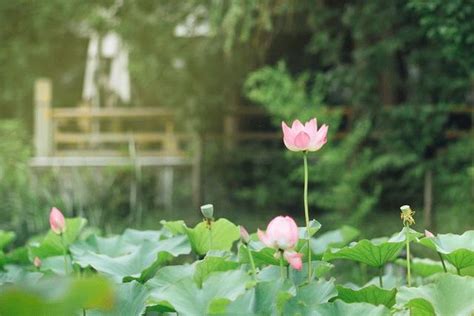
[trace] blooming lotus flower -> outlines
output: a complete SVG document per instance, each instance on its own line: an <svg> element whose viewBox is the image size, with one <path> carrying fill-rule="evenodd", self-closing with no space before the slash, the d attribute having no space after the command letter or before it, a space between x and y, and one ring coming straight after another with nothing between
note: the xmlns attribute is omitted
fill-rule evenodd
<svg viewBox="0 0 474 316"><path fill-rule="evenodd" d="M65 232L66 230L66 226L65 219L63 215L60 210L55 207L54 206L51 210L50 215L49 222L50 220L50 226L52 231L57 234L61 234Z"/></svg>
<svg viewBox="0 0 474 316"><path fill-rule="evenodd" d="M282 122L283 138L285 145L289 150L294 151L316 151L320 149L327 141L327 137L328 127L326 124L322 125L318 131L316 117L307 122L303 125L299 120L295 120L292 124L291 128L287 126L285 122Z"/></svg>
<svg viewBox="0 0 474 316"><path fill-rule="evenodd" d="M282 251L284 257L292 267L299 270L302 266L301 258L301 254L295 252L294 249L298 241L298 228L295 222L291 217L285 216L278 216L269 223L265 232L258 230L258 236L261 242L265 244L268 247L276 249L281 252L276 254L280 256Z"/></svg>

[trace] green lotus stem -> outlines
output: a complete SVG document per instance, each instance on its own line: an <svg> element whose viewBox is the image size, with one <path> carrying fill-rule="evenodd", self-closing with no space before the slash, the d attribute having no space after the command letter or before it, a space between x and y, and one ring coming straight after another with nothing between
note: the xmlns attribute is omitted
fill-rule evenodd
<svg viewBox="0 0 474 316"><path fill-rule="evenodd" d="M383 287L383 266L379 267L379 284L382 289Z"/></svg>
<svg viewBox="0 0 474 316"><path fill-rule="evenodd" d="M446 273L448 272L443 258L441 253L439 252L437 252L441 261L445 274Z"/></svg>
<svg viewBox="0 0 474 316"><path fill-rule="evenodd" d="M208 221L209 237L209 250L213 249L212 248L212 222L210 220L206 220Z"/></svg>
<svg viewBox="0 0 474 316"><path fill-rule="evenodd" d="M254 261L253 256L248 246L245 246L247 250L249 258L250 264L251 264L252 274L255 280L256 280L256 269Z"/></svg>
<svg viewBox="0 0 474 316"><path fill-rule="evenodd" d="M460 277L461 276L461 272L459 268L457 267L456 266L457 273Z"/></svg>
<svg viewBox="0 0 474 316"><path fill-rule="evenodd" d="M285 277L285 271L283 257L283 253L284 252L280 251L280 267L281 277L284 281Z"/></svg>
<svg viewBox="0 0 474 316"><path fill-rule="evenodd" d="M307 233L308 241L307 239L308 257L308 282L311 282L312 266L311 252L310 243L310 229L309 218L308 197L308 171L307 152L304 152L304 203L305 217Z"/></svg>
<svg viewBox="0 0 474 316"><path fill-rule="evenodd" d="M63 248L64 265L65 271L66 276L68 273L67 253L66 244L64 239L64 235L62 232L60 235L61 241Z"/></svg>
<svg viewBox="0 0 474 316"><path fill-rule="evenodd" d="M409 288L411 285L411 276L410 257L410 248L409 231L409 227L408 223L405 227L407 228L406 235L406 247L407 273L407 281Z"/></svg>

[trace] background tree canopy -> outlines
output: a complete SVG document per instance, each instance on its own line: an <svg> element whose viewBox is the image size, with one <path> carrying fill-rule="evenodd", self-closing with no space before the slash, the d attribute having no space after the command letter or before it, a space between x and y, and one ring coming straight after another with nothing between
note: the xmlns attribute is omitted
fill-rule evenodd
<svg viewBox="0 0 474 316"><path fill-rule="evenodd" d="M473 139L467 135L454 138L447 137L446 130L472 131L472 115L449 113L453 105L473 106L474 95L474 2L463 0L445 1L440 0L336 1L251 1L175 1L171 0L151 1L41 1L0 1L0 117L20 121L30 135L32 128L32 89L34 80L42 76L51 77L54 83L54 106L74 106L80 102L88 38L81 32L85 24L102 33L113 30L122 35L130 50L130 67L132 87L132 106L156 106L177 109L184 126L203 133L221 131L224 116L237 106L264 107L271 120L262 119L255 123L260 129L277 130L281 122L318 116L318 121L330 124L329 144L310 158L311 180L310 204L316 215L325 215L328 223L343 217L353 225L374 214L382 222L403 204L410 204L422 213L427 171L433 175L434 208L440 231L467 229L473 222ZM229 152L218 142L207 142L205 146L204 183L205 199L228 211L231 219L233 210L247 210L249 219L258 220L282 210L298 213L302 206L299 187L303 176L298 156L284 151L282 143L256 144L241 144ZM175 36L176 26L190 17L210 26L206 36ZM1 175L5 188L0 192L14 200L27 184L10 185L11 177L7 171ZM98 199L104 204L92 208L94 212L117 213L124 206L111 204L106 199ZM52 203L54 194L30 205L36 209ZM103 12L121 2L113 17ZM3 215L6 222L12 221L13 215ZM27 137L21 136L23 144L28 148ZM346 112L340 112L340 105L348 106Z"/></svg>

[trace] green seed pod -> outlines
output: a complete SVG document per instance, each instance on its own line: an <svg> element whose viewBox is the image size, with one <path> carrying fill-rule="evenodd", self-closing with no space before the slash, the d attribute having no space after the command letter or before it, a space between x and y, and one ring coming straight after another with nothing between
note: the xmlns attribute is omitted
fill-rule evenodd
<svg viewBox="0 0 474 316"><path fill-rule="evenodd" d="M213 217L214 208L212 204L207 204L200 207L201 211L201 212L204 217L205 218L212 221Z"/></svg>

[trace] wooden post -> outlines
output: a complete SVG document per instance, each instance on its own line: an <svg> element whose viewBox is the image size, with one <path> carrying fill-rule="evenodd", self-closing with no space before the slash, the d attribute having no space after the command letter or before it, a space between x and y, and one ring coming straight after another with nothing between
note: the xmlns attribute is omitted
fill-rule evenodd
<svg viewBox="0 0 474 316"><path fill-rule="evenodd" d="M161 185L161 192L162 202L164 207L167 212L171 212L173 208L173 197L174 175L174 170L173 166L164 166L164 167L161 171L161 175L160 179Z"/></svg>
<svg viewBox="0 0 474 316"><path fill-rule="evenodd" d="M424 184L424 208L423 212L424 222L424 226L429 229L433 229L432 224L433 226L432 213L433 194L432 189L432 171L433 170L429 169L425 171Z"/></svg>
<svg viewBox="0 0 474 316"><path fill-rule="evenodd" d="M196 134L194 138L194 149L193 153L192 174L192 203L194 208L198 209L200 205L202 205L202 172L203 145L203 140L201 135Z"/></svg>
<svg viewBox="0 0 474 316"><path fill-rule="evenodd" d="M178 146L176 138L174 132L174 122L170 120L169 120L165 122L165 127L166 139L164 143L164 151L168 154L176 154L178 150Z"/></svg>
<svg viewBox="0 0 474 316"><path fill-rule="evenodd" d="M46 157L52 155L52 128L51 111L52 89L52 85L50 79L42 78L35 81L34 90L35 116L34 138L36 153L36 157Z"/></svg>

